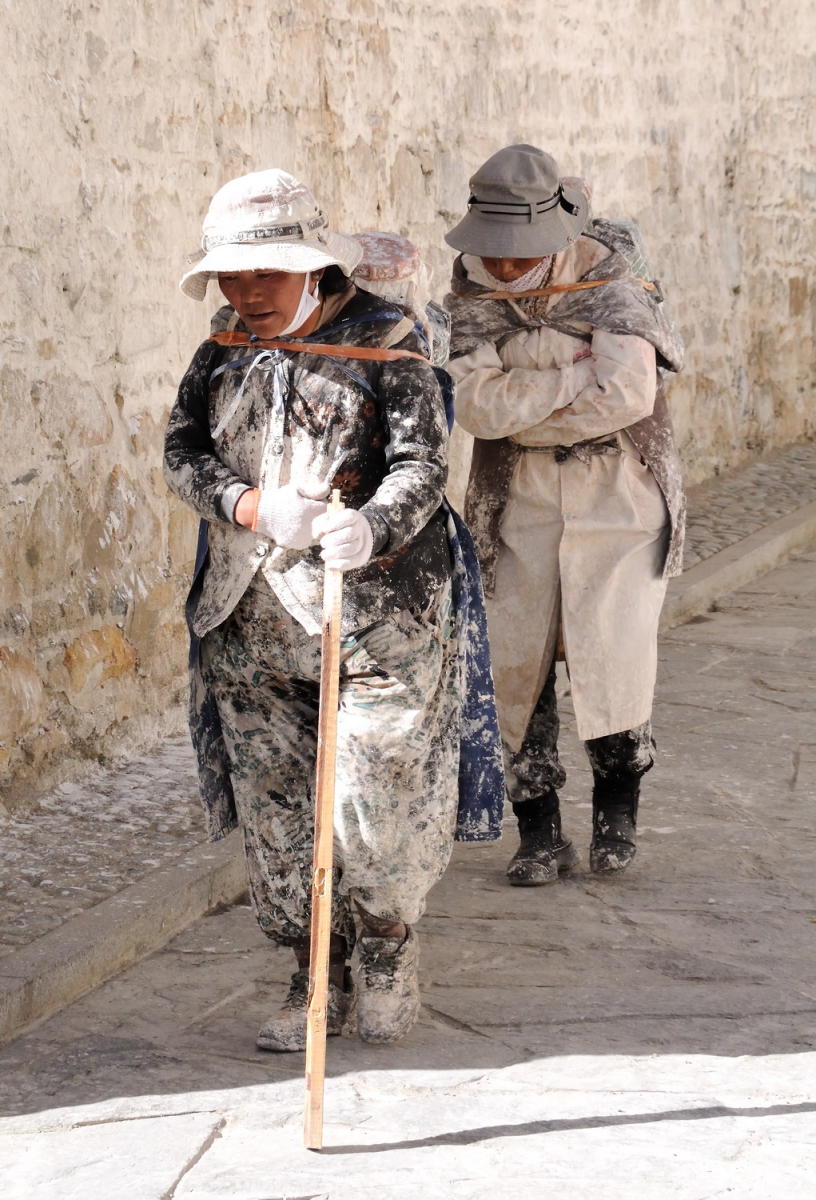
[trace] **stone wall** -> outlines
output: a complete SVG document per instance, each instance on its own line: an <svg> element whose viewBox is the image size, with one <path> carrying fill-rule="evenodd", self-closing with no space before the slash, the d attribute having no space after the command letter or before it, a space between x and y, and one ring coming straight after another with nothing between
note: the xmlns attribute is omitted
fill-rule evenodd
<svg viewBox="0 0 816 1200"><path fill-rule="evenodd" d="M555 152L565 172L591 178L596 212L639 219L690 348L688 370L671 389L676 421L690 477L697 480L762 449L813 433L811 399L814 170L805 129L813 114L813 30L806 4L693 0L601 0L589 11L559 0L426 3L421 0L281 0L275 5L239 0L87 0L54 7L43 0L9 0L3 5L6 51L0 89L2 118L4 287L0 309L0 399L5 437L0 498L0 788L11 806L93 762L149 742L182 725L184 633L179 613L193 552L194 520L165 492L160 469L162 430L176 382L207 325L207 311L182 297L175 285L212 191L229 177L265 165L283 165L311 182L338 227L399 229L420 244L441 294L451 258L440 237L466 201L468 176L482 158L509 141L528 140ZM460 495L467 447L455 446L452 492Z"/></svg>

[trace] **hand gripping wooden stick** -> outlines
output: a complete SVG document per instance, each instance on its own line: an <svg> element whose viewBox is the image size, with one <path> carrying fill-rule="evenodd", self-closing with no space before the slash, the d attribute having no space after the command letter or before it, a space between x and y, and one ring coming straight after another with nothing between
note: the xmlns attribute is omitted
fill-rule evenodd
<svg viewBox="0 0 816 1200"><path fill-rule="evenodd" d="M331 929L333 852L333 822L339 681L343 571L326 567L324 585L321 670L315 791L315 811L309 975L306 1036L304 1142L308 1149L321 1149L323 1144L323 1110L327 1023L329 958ZM339 491L333 490L329 511L337 511L343 508Z"/></svg>

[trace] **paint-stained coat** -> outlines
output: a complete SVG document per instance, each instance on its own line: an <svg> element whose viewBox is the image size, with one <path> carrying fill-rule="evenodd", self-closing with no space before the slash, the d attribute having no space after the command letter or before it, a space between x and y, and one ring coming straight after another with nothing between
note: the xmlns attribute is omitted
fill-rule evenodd
<svg viewBox="0 0 816 1200"><path fill-rule="evenodd" d="M221 497L236 484L268 488L319 479L340 490L344 504L363 511L375 530L375 556L369 564L347 575L342 629L351 631L402 608L420 610L451 573L442 501L447 475L447 428L434 368L413 359L385 363L341 360L277 350L267 357L238 348L225 350L206 341L198 350L181 384L168 427L165 446L165 476L171 489L210 522L209 559L192 622L199 637L226 619L259 569L283 604L310 634L320 631L323 583L319 546L303 551L290 551L224 520ZM320 329L320 341L375 347L405 315L364 292L357 292L331 327ZM410 333L396 347L422 352L416 333ZM214 369L225 365L213 387L209 384ZM229 410L233 411L225 427L213 437Z"/></svg>
<svg viewBox="0 0 816 1200"><path fill-rule="evenodd" d="M432 368L414 360L383 364L285 352L263 358L254 350L226 350L208 340L199 348L181 385L166 433L165 475L170 486L204 518L196 574L187 609L192 641L190 719L210 837L217 839L237 825L237 814L217 705L200 668L200 639L230 616L255 576L261 574L288 612L312 635L320 630L323 576L318 548L288 552L226 521L223 501L247 486L272 486L319 476L340 489L345 503L365 511L375 532L375 556L367 566L345 574L343 632L349 635L395 613L423 611L439 588L452 578L458 652L464 697L461 721L460 786L456 835L462 841L493 839L500 834L503 780L481 587L469 532L442 501L446 470L447 428L438 379ZM335 320L312 335L316 341L425 350L418 329L393 344L392 331L405 325L405 313L359 290ZM216 314L214 329L236 324L231 309Z"/></svg>
<svg viewBox="0 0 816 1200"><path fill-rule="evenodd" d="M579 734L585 741L639 726L650 718L656 669L656 632L668 574L675 572L682 545L684 505L682 483L656 367L679 367L683 355L675 332L643 286L631 279L631 263L596 237L581 237L572 248L556 256L552 284L612 278L613 284L534 301L509 302L478 299L490 286L479 259L458 259L449 302L453 319L453 358L448 369L457 383L456 418L476 439L466 510L489 587L488 614L502 734L510 751L518 751L553 659L559 628L563 634Z"/></svg>

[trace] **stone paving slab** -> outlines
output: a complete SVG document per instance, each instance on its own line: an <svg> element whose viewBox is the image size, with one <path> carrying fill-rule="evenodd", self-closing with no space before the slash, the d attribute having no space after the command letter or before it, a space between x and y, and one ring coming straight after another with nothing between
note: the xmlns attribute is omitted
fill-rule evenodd
<svg viewBox="0 0 816 1200"><path fill-rule="evenodd" d="M84 955L72 983L68 966L46 986L26 974L28 958L19 958L29 945L52 935L37 959L45 964L45 951L64 926L121 895L127 910L130 889L136 888L131 902L138 903L138 884L197 859L202 827L192 752L186 734L169 738L155 751L130 760L116 770L100 770L37 801L24 815L0 817L0 1042L23 1024L47 1014L61 1001L57 978L63 979L64 1003L132 960L138 947L141 953L162 944L179 925L171 887L156 886L152 941L141 927L140 939L112 936L97 944L97 977L89 973L89 956ZM691 490L687 572L671 585L664 616L664 629L705 611L723 595L816 537L816 444L796 445L730 475L719 477ZM729 692L724 683L719 712L704 717L709 732L740 712L744 697ZM216 891L221 900L235 900L242 889L237 838L232 838L234 894L225 893L223 874ZM683 705L674 700L673 718L688 727L700 722L700 710L693 698ZM805 746L789 769L812 779L816 771L813 752ZM776 701L804 709L810 703L807 689ZM206 878L197 892L204 899L209 893ZM772 633L764 628L755 637L766 641Z"/></svg>
<svg viewBox="0 0 816 1200"><path fill-rule="evenodd" d="M13 1140L0 1138L0 1175L4 1180L4 1190L7 1197L61 1196L68 1200L100 1200L121 1195L111 1170L112 1161L118 1163L121 1176L127 1176L137 1165L139 1189L128 1192L133 1197L166 1194L166 1185L178 1171L178 1154L193 1156L205 1139L213 1123L206 1114L192 1113L139 1121L140 1144L150 1146L149 1156L134 1155L132 1130L125 1125L106 1122L95 1123L73 1130L43 1130ZM80 1162L61 1177L55 1188L54 1175L55 1165L64 1163L78 1151Z"/></svg>
<svg viewBox="0 0 816 1200"><path fill-rule="evenodd" d="M545 889L511 889L502 875L515 841L456 849L451 869L433 893L419 928L424 1007L419 1024L401 1044L374 1048L349 1037L330 1041L326 1090L326 1148L319 1155L302 1149L303 1055L263 1055L254 1048L255 1031L281 997L291 966L288 953L267 944L244 904L192 923L160 950L0 1049L0 1162L5 1200L86 1200L127 1194L139 1200L356 1200L568 1194L612 1200L780 1200L811 1195L816 1159L816 885L813 872L813 787L787 765L814 740L811 714L776 702L811 685L816 672L816 552L789 563L663 639L656 721L660 760L644 784L638 858L621 879L601 880L587 871L589 773L565 703L565 823L582 855L575 874ZM740 703L724 726L717 724L724 694ZM675 721L676 704L700 714L694 724ZM777 631L766 645L754 633L765 626ZM705 736L707 710L715 735Z"/></svg>

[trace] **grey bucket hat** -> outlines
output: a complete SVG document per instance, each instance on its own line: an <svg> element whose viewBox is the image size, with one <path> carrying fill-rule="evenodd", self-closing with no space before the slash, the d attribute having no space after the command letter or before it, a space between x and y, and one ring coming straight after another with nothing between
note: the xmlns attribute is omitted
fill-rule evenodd
<svg viewBox="0 0 816 1200"><path fill-rule="evenodd" d="M556 162L550 155L532 145L520 144L504 148L487 160L470 179L470 196L467 215L444 237L448 244L461 251L483 257L533 258L563 251L577 239L587 222L589 214L589 201L581 191L560 179Z"/></svg>

